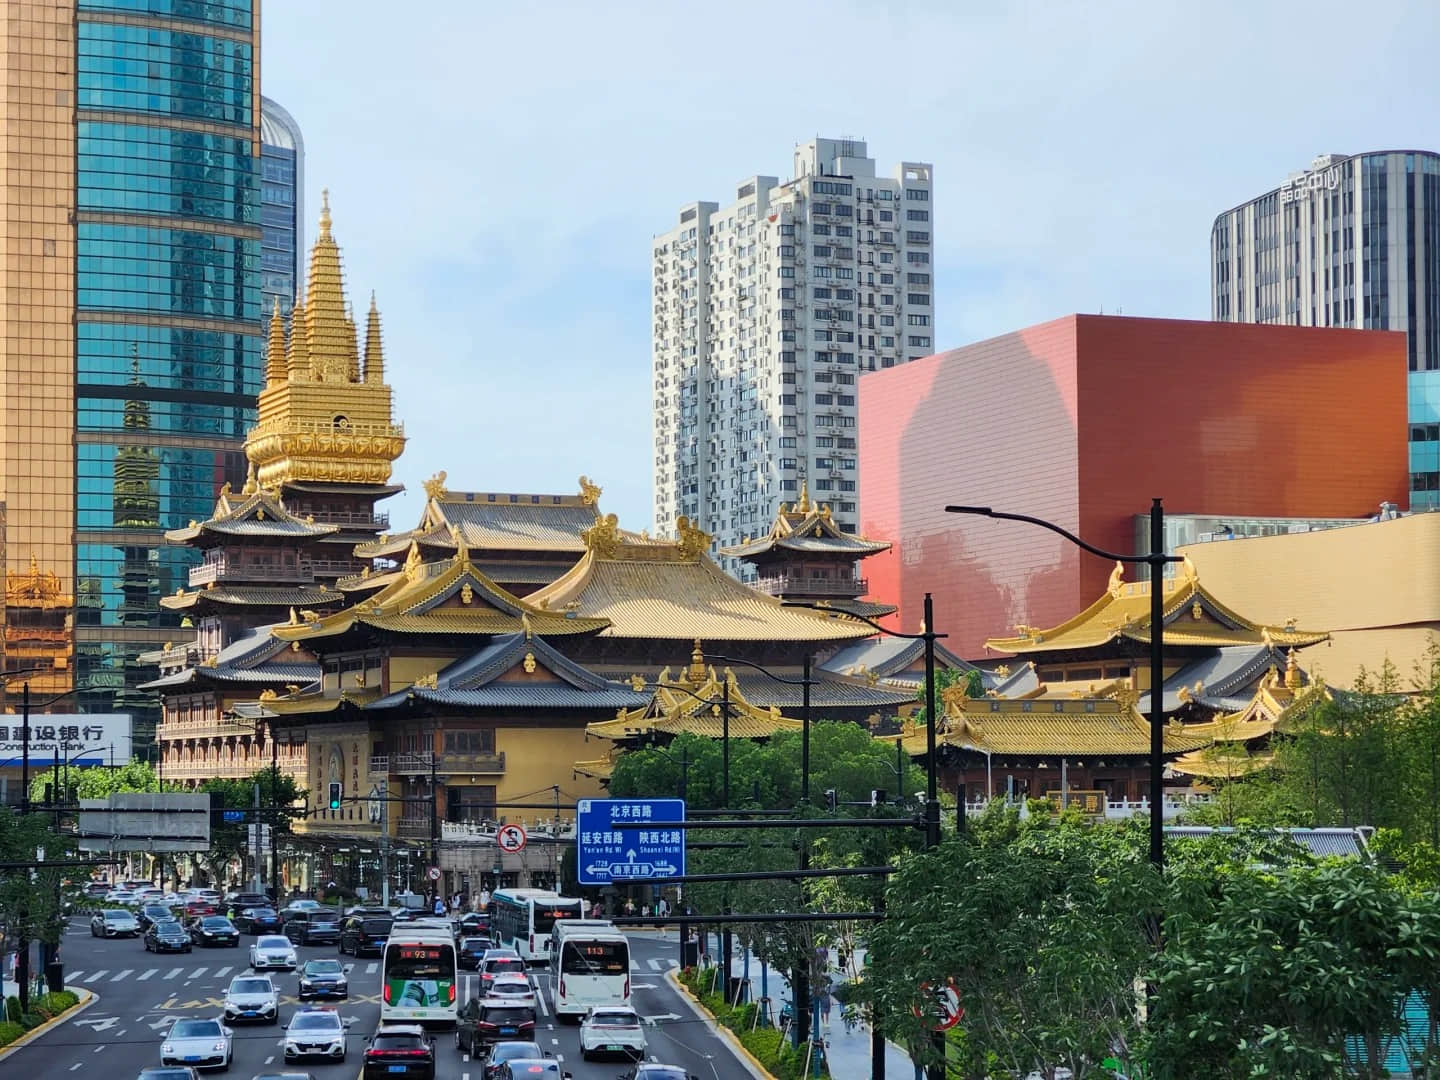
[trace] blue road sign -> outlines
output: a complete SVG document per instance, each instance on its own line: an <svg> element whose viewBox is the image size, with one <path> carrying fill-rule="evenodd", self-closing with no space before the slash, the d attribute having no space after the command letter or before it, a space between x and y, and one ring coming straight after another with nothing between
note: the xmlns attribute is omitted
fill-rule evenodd
<svg viewBox="0 0 1440 1080"><path fill-rule="evenodd" d="M579 881L582 885L608 885L630 879L666 878L685 875L685 852L684 829L666 827L685 820L685 805L682 799L581 799L578 804L577 864ZM630 826L639 823L639 828L618 828L620 822Z"/></svg>
<svg viewBox="0 0 1440 1080"><path fill-rule="evenodd" d="M223 821L228 824L245 823L246 819L246 811L239 809L227 809L222 811Z"/></svg>

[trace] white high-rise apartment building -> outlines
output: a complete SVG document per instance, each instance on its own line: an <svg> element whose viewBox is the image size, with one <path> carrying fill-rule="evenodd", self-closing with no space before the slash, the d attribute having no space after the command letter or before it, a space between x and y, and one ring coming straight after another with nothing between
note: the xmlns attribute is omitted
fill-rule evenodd
<svg viewBox="0 0 1440 1080"><path fill-rule="evenodd" d="M830 504L842 530L856 531L857 511L856 381L863 374L933 353L933 166L903 161L890 177L879 177L864 141L816 138L794 150L794 179L781 184L774 176L751 176L737 185L736 201L723 209L709 201L682 206L676 227L654 238L652 343L655 531L669 535L682 514L713 534L721 547L767 530L780 502L794 502L803 486L817 500ZM727 569L739 575L746 567L727 559Z"/></svg>

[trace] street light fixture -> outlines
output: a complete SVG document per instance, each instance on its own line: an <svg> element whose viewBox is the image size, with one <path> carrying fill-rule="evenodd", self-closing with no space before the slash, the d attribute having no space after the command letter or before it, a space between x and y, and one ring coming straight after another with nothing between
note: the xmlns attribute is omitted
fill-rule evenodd
<svg viewBox="0 0 1440 1080"><path fill-rule="evenodd" d="M1150 514L1150 551L1146 553L1113 553L1091 544L1060 526L1043 519L1027 515L997 511L989 507L946 505L945 512L1033 524L1055 533L1081 548L1104 559L1117 562L1145 564L1150 570L1150 805L1149 858L1158 870L1164 863L1163 769L1164 706L1163 701L1163 637L1164 633L1163 574L1165 564L1183 562L1183 557L1165 554L1164 515L1162 499L1152 498Z"/></svg>

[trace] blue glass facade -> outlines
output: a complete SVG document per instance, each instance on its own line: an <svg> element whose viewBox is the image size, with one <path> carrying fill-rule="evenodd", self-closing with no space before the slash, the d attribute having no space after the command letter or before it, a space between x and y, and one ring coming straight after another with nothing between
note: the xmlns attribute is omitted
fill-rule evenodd
<svg viewBox="0 0 1440 1080"><path fill-rule="evenodd" d="M262 289L264 310L268 315L277 300L282 313L289 314L296 296L301 264L301 241L303 178L303 143L297 123L281 106L265 97L262 101L262 174L261 197L262 251Z"/></svg>
<svg viewBox="0 0 1440 1080"><path fill-rule="evenodd" d="M250 0L81 0L76 35L76 534L76 680L82 707L130 710L141 723L158 718L156 700L135 687L154 675L137 657L180 635L181 615L160 608L158 600L186 584L196 552L166 544L163 532L209 516L222 483L244 484L243 436L256 419L256 396L262 384L261 262L258 61L258 33ZM130 16L124 23L86 17L97 12Z"/></svg>

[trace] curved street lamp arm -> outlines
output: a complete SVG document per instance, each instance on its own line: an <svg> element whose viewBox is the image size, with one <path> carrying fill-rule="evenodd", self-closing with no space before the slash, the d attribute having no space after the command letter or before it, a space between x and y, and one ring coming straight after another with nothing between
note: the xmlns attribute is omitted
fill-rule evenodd
<svg viewBox="0 0 1440 1080"><path fill-rule="evenodd" d="M786 678L776 675L767 669L753 662L747 660L717 655L708 655L707 659L727 664L737 664L749 667L765 675L780 684L801 686L806 685L807 680ZM812 678L808 682L813 685L817 680Z"/></svg>
<svg viewBox="0 0 1440 1080"><path fill-rule="evenodd" d="M1105 560L1134 563L1183 562L1183 557L1163 553L1137 554L1124 554L1111 552L1093 545L1062 527L1044 519L1028 515L997 511L989 507L946 505L945 512L988 517L994 519L1007 520L1033 524L1058 534L1085 550Z"/></svg>
<svg viewBox="0 0 1440 1080"><path fill-rule="evenodd" d="M930 637L939 638L947 636L943 634L917 633L907 633L891 629L881 625L868 617L856 613L811 602L786 600L781 602L783 607L805 608L865 623L883 635L912 640L924 640Z"/></svg>

